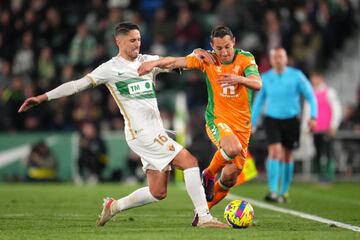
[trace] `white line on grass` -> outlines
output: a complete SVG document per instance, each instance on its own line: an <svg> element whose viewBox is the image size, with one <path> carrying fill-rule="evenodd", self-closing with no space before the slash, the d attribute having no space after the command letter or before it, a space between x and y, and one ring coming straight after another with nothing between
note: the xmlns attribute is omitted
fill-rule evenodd
<svg viewBox="0 0 360 240"><path fill-rule="evenodd" d="M274 211L299 217L310 220L332 225L354 231L359 232L360 232L360 227L358 226L353 225L335 221L314 215L292 210L279 207L260 201L232 194L228 194L227 198L230 200L242 199L247 201L255 206L265 209Z"/></svg>

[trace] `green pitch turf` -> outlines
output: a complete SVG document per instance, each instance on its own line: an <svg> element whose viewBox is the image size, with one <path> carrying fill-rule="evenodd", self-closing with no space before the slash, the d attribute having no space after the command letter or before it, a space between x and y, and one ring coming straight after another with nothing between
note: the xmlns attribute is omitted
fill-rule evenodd
<svg viewBox="0 0 360 240"><path fill-rule="evenodd" d="M15 239L73 239L77 240L84 239L88 240L97 239L152 239L156 240L193 239L221 240L288 239L298 240L307 239L360 239L360 233L272 211L255 207L256 224L246 229L198 229L190 226L192 219L192 205L183 187L171 185L168 194L168 198L158 203L127 211L120 214L103 228L94 227L97 217L101 210L101 200L103 196L112 196L118 198L136 189L139 186L126 186L118 184L108 184L91 187L87 186L79 187L71 185L53 184L47 185L1 184L0 189L0 240ZM331 187L325 187L308 184L295 184L291 191L291 203L278 206L303 212L345 223L360 226L360 192L359 184L337 184ZM251 183L234 189L233 194L261 200L266 190L265 184ZM222 220L222 213L228 200L225 200L217 206L212 211L215 216Z"/></svg>

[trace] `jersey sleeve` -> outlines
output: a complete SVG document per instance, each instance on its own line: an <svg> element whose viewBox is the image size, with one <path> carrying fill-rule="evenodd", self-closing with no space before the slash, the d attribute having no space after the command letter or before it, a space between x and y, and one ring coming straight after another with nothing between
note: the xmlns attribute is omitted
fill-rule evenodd
<svg viewBox="0 0 360 240"><path fill-rule="evenodd" d="M251 116L252 126L255 127L263 109L263 106L265 102L267 95L266 97L266 92L265 87L266 89L265 82L262 87L258 93L256 94L255 99L252 106L251 112ZM265 80L264 78L266 77L262 76L263 80Z"/></svg>
<svg viewBox="0 0 360 240"><path fill-rule="evenodd" d="M109 68L108 68L106 63L103 63L95 69L90 73L85 76L87 78L91 81L92 86L94 87L98 85L104 84L108 82L110 78L109 73L110 73Z"/></svg>
<svg viewBox="0 0 360 240"><path fill-rule="evenodd" d="M202 71L203 72L205 71L205 67L203 62L196 58L193 53L192 53L187 56L186 57L186 68L189 69L198 69Z"/></svg>
<svg viewBox="0 0 360 240"><path fill-rule="evenodd" d="M244 74L246 78L247 77L251 75L261 76L260 75L258 69L258 67L255 60L254 56L250 53L248 51L248 53L243 63Z"/></svg>
<svg viewBox="0 0 360 240"><path fill-rule="evenodd" d="M316 118L317 116L317 103L315 95L309 80L307 78L302 72L298 71L298 75L299 85L300 91L310 105L310 114L312 118Z"/></svg>

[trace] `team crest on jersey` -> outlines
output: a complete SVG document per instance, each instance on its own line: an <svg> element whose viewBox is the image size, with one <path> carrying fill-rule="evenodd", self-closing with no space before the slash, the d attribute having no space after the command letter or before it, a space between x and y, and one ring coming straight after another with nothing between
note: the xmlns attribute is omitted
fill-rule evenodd
<svg viewBox="0 0 360 240"><path fill-rule="evenodd" d="M240 66L237 66L237 65L232 69L234 70L232 70L234 74L239 74L240 68L241 70Z"/></svg>
<svg viewBox="0 0 360 240"><path fill-rule="evenodd" d="M221 66L216 66L216 71L217 73L221 73L222 71L222 70Z"/></svg>
<svg viewBox="0 0 360 240"><path fill-rule="evenodd" d="M168 146L168 150L171 151L175 151L175 148L173 144L169 144Z"/></svg>

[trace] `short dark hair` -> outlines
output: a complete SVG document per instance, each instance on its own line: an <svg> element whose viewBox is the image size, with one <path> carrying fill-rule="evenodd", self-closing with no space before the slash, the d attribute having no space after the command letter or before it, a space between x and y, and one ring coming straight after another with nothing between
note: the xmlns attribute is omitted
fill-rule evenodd
<svg viewBox="0 0 360 240"><path fill-rule="evenodd" d="M229 27L223 26L219 26L215 28L214 28L211 33L211 37L210 35L211 41L214 38L219 37L217 38L222 38L226 36L227 35L228 35L232 38L234 37L232 32Z"/></svg>
<svg viewBox="0 0 360 240"><path fill-rule="evenodd" d="M140 29L138 25L130 22L121 22L115 27L114 34L115 37L120 34L122 35L126 35L132 30L139 30L140 32Z"/></svg>

